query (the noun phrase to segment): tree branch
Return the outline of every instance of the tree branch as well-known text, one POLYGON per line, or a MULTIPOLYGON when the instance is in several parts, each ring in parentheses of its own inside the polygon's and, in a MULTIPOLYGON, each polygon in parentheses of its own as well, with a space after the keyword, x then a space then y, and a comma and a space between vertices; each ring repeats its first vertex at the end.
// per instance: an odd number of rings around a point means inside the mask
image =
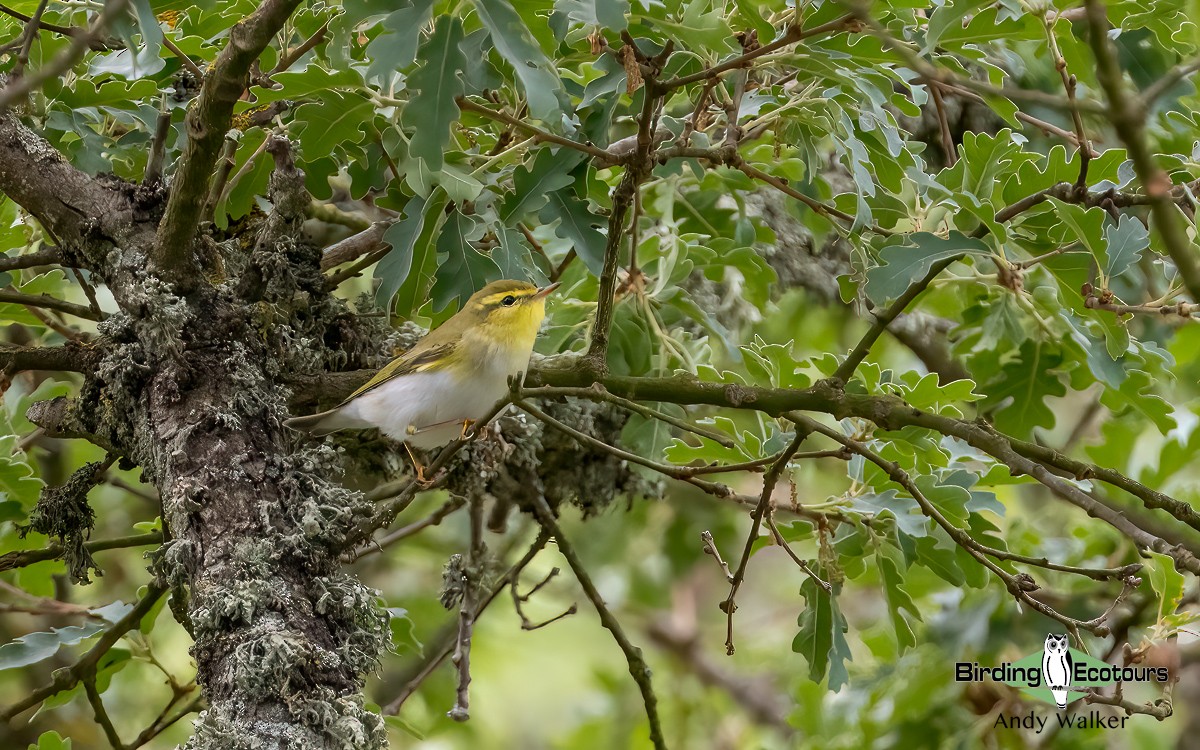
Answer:
POLYGON ((10 303, 54 310, 81 318, 94 321, 101 321, 107 317, 103 312, 98 313, 87 306, 67 302, 45 294, 32 295, 0 288, 0 303, 10 303))
POLYGON ((790 25, 780 37, 769 43, 719 64, 705 69, 697 73, 670 79, 661 83, 662 87, 667 90, 678 88, 699 81, 716 77, 729 70, 746 67, 755 59, 774 52, 804 39, 842 30, 854 28, 854 14, 848 14, 842 17, 809 29, 803 29, 797 24, 790 25))
POLYGON ((1155 224, 1164 241, 1165 248, 1176 266, 1185 286, 1195 302, 1200 302, 1200 260, 1188 237, 1171 194, 1169 178, 1157 163, 1146 141, 1144 119, 1148 109, 1144 102, 1126 92, 1121 69, 1108 34, 1110 25, 1105 4, 1099 0, 1086 0, 1087 17, 1090 28, 1089 40, 1095 57, 1097 78, 1106 95, 1111 123, 1127 150, 1135 171, 1147 194, 1152 197, 1151 210, 1155 224))
POLYGON ((286 71, 297 61, 307 53, 324 41, 329 25, 328 19, 313 35, 300 45, 282 55, 277 65, 269 72, 269 76, 286 71))
POLYGON ((7 721, 56 694, 72 688, 81 681, 94 677, 98 662, 126 632, 138 626, 157 601, 167 589, 156 581, 149 584, 147 592, 131 610, 102 634, 95 645, 70 667, 55 671, 51 682, 33 691, 24 698, 0 711, 0 720, 7 721))
MULTIPOLYGON (((24 567, 43 561, 58 559, 66 552, 60 544, 53 544, 43 549, 8 552, 0 556, 0 572, 24 567)), ((162 542, 162 534, 158 531, 149 533, 85 542, 84 547, 89 552, 157 544, 162 542)))
POLYGON ((651 742, 657 750, 666 750, 667 747, 657 713, 657 699, 651 684, 651 673, 642 656, 641 650, 630 642, 618 620, 608 608, 578 555, 561 530, 544 498, 539 495, 535 500, 534 513, 542 527, 553 536, 561 553, 568 563, 585 594, 594 606, 604 627, 610 632, 626 658, 630 674, 640 690, 647 714, 651 742))
MULTIPOLYGON (((807 417, 798 414, 797 426, 824 435, 878 466, 913 498, 924 515, 931 519, 957 544, 979 563, 998 577, 1016 599, 1046 616, 1056 620, 1071 628, 1083 628, 1100 637, 1106 636, 1109 632, 1105 620, 1107 612, 1096 618, 1088 621, 1079 620, 1060 613, 1048 605, 1031 596, 1031 592, 1039 587, 1028 574, 1013 575, 1004 570, 989 559, 981 545, 965 531, 952 524, 926 497, 900 465, 884 458, 861 442, 852 439, 835 430, 807 417)), ((1132 585, 1127 580, 1126 586, 1132 585)))
POLYGON ((502 111, 498 111, 475 103, 463 96, 458 96, 455 100, 461 111, 473 112, 508 125, 535 137, 536 141, 551 143, 582 152, 594 158, 610 161, 614 158, 612 154, 589 143, 578 142, 555 134, 532 125, 502 111))
MULTIPOLYGON (((99 237, 118 238, 128 231, 129 213, 127 199, 71 165, 53 146, 21 123, 13 112, 0 110, 0 191, 37 219, 59 245, 83 245, 87 240, 99 237)), ((26 255, 0 261, 18 261, 26 255)))
POLYGON ((301 0, 264 0, 253 13, 230 29, 229 41, 209 70, 198 98, 189 109, 185 122, 188 140, 180 159, 152 255, 153 266, 165 277, 186 287, 200 278, 192 250, 194 235, 220 149, 231 124, 233 108, 247 87, 250 67, 270 42, 299 4, 301 0))
POLYGON ((786 466, 799 449, 812 430, 798 428, 791 443, 770 467, 766 473, 758 502, 752 514, 752 523, 745 542, 742 555, 737 568, 729 580, 730 590, 728 596, 719 606, 726 615, 727 628, 726 651, 731 657, 735 652, 733 625, 734 614, 737 609, 736 596, 741 584, 744 580, 754 542, 758 537, 762 521, 767 512, 776 485, 786 466))
MULTIPOLYGON (((384 715, 395 715, 404 703, 416 690, 423 681, 450 655, 455 643, 455 635, 457 631, 457 621, 449 637, 438 639, 436 645, 427 642, 425 658, 415 673, 406 683, 400 694, 381 710, 384 715)), ((473 610, 473 619, 477 620, 488 606, 508 587, 517 581, 521 572, 547 544, 551 535, 543 528, 526 553, 496 582, 473 610)))
POLYGON ((321 270, 326 271, 382 249, 384 243, 383 236, 394 221, 375 221, 366 229, 359 232, 326 248, 323 252, 320 264, 321 270))
POLYGON ((59 248, 48 245, 35 252, 13 256, 0 256, 0 272, 50 265, 63 265, 65 260, 59 248))
POLYGON ((26 371, 91 372, 100 356, 100 351, 94 346, 76 342, 69 342, 59 347, 12 347, 0 344, 0 371, 9 374, 26 371))

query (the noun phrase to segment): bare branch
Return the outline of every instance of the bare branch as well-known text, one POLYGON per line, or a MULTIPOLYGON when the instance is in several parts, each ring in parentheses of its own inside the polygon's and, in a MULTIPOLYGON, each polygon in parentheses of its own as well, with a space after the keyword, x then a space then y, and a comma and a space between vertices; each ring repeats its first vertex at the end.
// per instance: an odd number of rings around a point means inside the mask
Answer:
POLYGON ((149 584, 147 592, 131 610, 102 634, 95 645, 70 667, 55 671, 51 683, 34 690, 25 697, 0 711, 0 720, 7 721, 54 695, 72 688, 81 681, 94 677, 97 664, 125 633, 137 626, 167 589, 156 581, 149 584))
POLYGON ((364 230, 330 246, 323 251, 320 266, 323 271, 327 271, 345 263, 355 260, 365 255, 369 255, 383 249, 384 242, 383 237, 387 230, 394 222, 390 221, 377 221, 364 230))
POLYGON ((458 96, 455 100, 461 111, 473 112, 497 121, 504 123, 535 137, 537 141, 551 143, 578 151, 597 159, 612 160, 612 154, 589 143, 578 142, 555 134, 532 125, 502 111, 498 111, 475 103, 463 96, 458 96))
POLYGON ((538 496, 535 501, 534 512, 543 528, 553 536, 562 555, 566 559, 581 587, 595 608, 604 627, 610 632, 626 658, 630 672, 641 693, 649 722, 651 743, 658 750, 667 750, 657 711, 657 699, 651 684, 651 673, 642 656, 641 650, 630 642, 620 623, 608 608, 578 555, 563 533, 543 496, 538 496))
POLYGON ((166 140, 170 132, 171 120, 171 112, 167 110, 159 113, 143 179, 147 183, 155 183, 161 180, 166 147, 166 140))
MULTIPOLYGON (((438 640, 437 644, 427 643, 425 657, 422 663, 405 685, 398 696, 382 709, 383 715, 395 715, 404 703, 416 690, 419 686, 450 654, 455 645, 456 626, 449 637, 438 640)), ((551 535, 543 528, 522 558, 515 563, 491 588, 487 594, 476 606, 473 612, 473 619, 477 620, 488 606, 508 587, 517 581, 521 572, 547 544, 551 535)))
POLYGON ((728 596, 720 605, 721 610, 726 613, 727 627, 726 650, 728 655, 733 655, 735 651, 733 628, 733 618, 737 608, 736 595, 745 577, 754 542, 758 537, 760 526, 767 512, 776 485, 786 466, 799 449, 811 431, 797 427, 795 435, 790 444, 768 470, 764 478, 763 487, 757 504, 752 514, 752 523, 746 539, 739 564, 729 581, 730 589, 728 596))
POLYGON ((268 75, 274 75, 288 70, 291 66, 308 52, 323 42, 328 30, 329 22, 328 20, 302 44, 282 55, 277 65, 272 69, 268 75))
POLYGON ((44 293, 36 295, 27 294, 6 289, 0 289, 0 303, 7 303, 18 304, 54 310, 88 320, 99 321, 107 317, 103 312, 97 313, 88 306, 71 303, 50 296, 44 293))
POLYGON ((35 252, 8 257, 0 255, 0 272, 51 265, 63 265, 65 261, 59 248, 48 245, 35 252))

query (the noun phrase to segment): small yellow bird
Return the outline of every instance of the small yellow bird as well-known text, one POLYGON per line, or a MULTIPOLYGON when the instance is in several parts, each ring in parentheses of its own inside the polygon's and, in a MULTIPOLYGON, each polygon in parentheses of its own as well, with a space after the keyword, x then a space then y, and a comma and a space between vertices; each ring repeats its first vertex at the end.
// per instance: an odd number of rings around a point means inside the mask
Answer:
POLYGON ((545 314, 545 298, 560 285, 556 283, 540 288, 523 281, 503 280, 491 282, 473 295, 461 310, 380 371, 340 405, 325 412, 286 420, 285 425, 320 437, 341 429, 364 429, 376 427, 390 437, 420 450, 440 446, 463 434, 471 423, 483 418, 507 392, 509 378, 527 369, 536 336, 545 314))

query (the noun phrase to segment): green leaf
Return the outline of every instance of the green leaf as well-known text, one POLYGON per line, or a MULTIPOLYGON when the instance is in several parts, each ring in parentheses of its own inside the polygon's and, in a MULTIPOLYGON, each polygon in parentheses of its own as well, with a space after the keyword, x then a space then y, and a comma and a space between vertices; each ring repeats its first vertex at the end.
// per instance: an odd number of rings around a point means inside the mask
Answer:
POLYGON ((544 285, 548 280, 535 263, 531 246, 521 232, 503 226, 495 230, 499 245, 491 251, 490 258, 498 265, 500 278, 522 280, 528 280, 539 285, 544 285))
POLYGON ((574 180, 569 173, 582 160, 583 155, 577 152, 563 153, 541 148, 531 164, 517 169, 513 176, 514 191, 506 196, 498 213, 503 222, 510 224, 540 210, 547 202, 550 195, 572 184, 574 180))
POLYGON ((912 284, 926 275, 935 263, 966 254, 984 256, 991 254, 989 247, 979 239, 968 237, 953 230, 944 238, 924 231, 907 236, 908 244, 886 246, 880 253, 880 265, 868 269, 866 292, 869 298, 877 305, 900 297, 912 284))
POLYGON ((907 591, 902 587, 905 582, 904 574, 908 566, 898 548, 888 544, 878 544, 875 552, 883 584, 883 591, 899 650, 902 652, 916 644, 916 638, 911 626, 903 614, 902 609, 918 620, 922 620, 919 609, 907 591))
POLYGON ((1161 554, 1147 551, 1145 554, 1148 559, 1146 566, 1148 579, 1158 599, 1157 616, 1157 623, 1164 623, 1174 616, 1183 599, 1185 579, 1183 575, 1177 571, 1171 557, 1161 554))
POLYGON ((406 67, 413 63, 417 51, 421 28, 425 25, 429 18, 433 7, 433 0, 415 0, 389 14, 382 22, 383 32, 374 38, 367 47, 366 56, 370 63, 367 69, 368 78, 384 76, 406 67))
POLYGON ((558 220, 555 232, 558 236, 571 242, 579 257, 594 275, 599 276, 602 270, 607 240, 606 235, 597 230, 597 226, 606 224, 604 220, 590 212, 587 202, 577 197, 571 188, 565 188, 548 196, 548 201, 539 214, 542 221, 548 223, 558 220))
POLYGON ((39 736, 37 744, 29 746, 29 750, 71 750, 72 746, 72 741, 68 738, 64 738, 55 731, 48 731, 39 736))
POLYGON ((414 131, 409 147, 410 155, 424 159, 429 168, 434 171, 442 170, 443 151, 450 137, 450 128, 460 112, 454 98, 463 93, 463 84, 459 74, 465 68, 466 59, 458 47, 464 36, 461 22, 456 18, 444 15, 439 17, 433 34, 420 49, 418 55, 422 62, 421 67, 409 77, 408 88, 414 92, 407 107, 403 109, 402 119, 406 125, 414 131))
POLYGON ((388 608, 387 611, 390 615, 389 622, 393 645, 399 653, 412 653, 419 657, 424 655, 422 643, 416 638, 414 624, 408 614, 407 610, 402 608, 388 608))
POLYGON ((74 645, 87 638, 100 632, 104 629, 101 624, 89 622, 82 625, 56 628, 48 632, 37 632, 26 635, 0 647, 0 670, 11 669, 30 665, 44 660, 56 654, 61 647, 74 645))
POLYGON ((1004 364, 999 373, 982 390, 987 394, 983 407, 995 409, 995 425, 1001 432, 1020 437, 1028 437, 1035 427, 1052 428, 1055 423, 1055 412, 1044 402, 1047 397, 1065 395, 1066 389, 1058 373, 1054 371, 1064 361, 1061 352, 1040 341, 1027 340, 1021 344, 1019 357, 1004 364))
POLYGON ((388 227, 382 238, 391 248, 375 268, 374 277, 381 281, 376 294, 376 303, 383 308, 387 308, 393 296, 407 278, 411 268, 413 253, 413 246, 425 228, 427 199, 418 196, 410 199, 404 210, 404 218, 388 227))
POLYGON ((508 0, 475 0, 474 4, 484 25, 488 29, 496 50, 512 67, 524 87, 531 114, 536 118, 557 126, 561 124, 562 104, 566 97, 562 89, 562 80, 557 72, 531 34, 527 25, 508 0))
POLYGON ((1104 221, 1107 215, 1104 209, 1099 207, 1085 208, 1076 204, 1066 203, 1055 198, 1048 199, 1057 209, 1059 216, 1070 229, 1073 235, 1070 239, 1078 240, 1095 258, 1100 267, 1106 268, 1110 265, 1104 236, 1104 221))
MULTIPOLYGON (((411 243, 412 255, 409 271, 394 293, 395 303, 393 308, 398 315, 407 316, 418 309, 426 302, 428 290, 437 267, 436 243, 439 231, 445 218, 446 197, 443 191, 437 189, 429 198, 423 213, 424 217, 422 227, 414 232, 416 239, 411 243)), ((386 300, 377 295, 377 303, 382 302, 386 308, 386 300)))
POLYGON ((486 283, 499 278, 499 269, 491 259, 474 248, 470 243, 480 238, 485 228, 480 220, 456 210, 451 213, 442 228, 437 243, 440 263, 431 295, 435 310, 442 310, 452 302, 457 302, 459 307, 475 292, 482 288, 486 283))
POLYGON ((321 101, 306 103, 296 109, 293 120, 301 150, 307 159, 316 159, 341 149, 344 143, 360 143, 364 136, 363 126, 371 120, 374 111, 371 102, 361 94, 338 91, 326 91, 321 96, 321 101))
POLYGON ((617 31, 625 28, 626 24, 625 16, 629 11, 629 0, 555 0, 555 11, 566 14, 571 21, 589 26, 598 26, 605 29, 617 31))
MULTIPOLYGON (((849 680, 845 665, 851 658, 849 647, 845 637, 848 626, 835 597, 816 584, 812 577, 806 576, 799 591, 807 604, 798 619, 799 630, 792 643, 792 650, 805 658, 809 666, 809 678, 820 683, 828 673, 830 689, 836 691, 849 680)), ((826 577, 823 567, 818 565, 815 570, 816 575, 826 577)))
POLYGON ((1107 245, 1107 263, 1105 267, 1105 277, 1110 280, 1120 276, 1140 259, 1142 251, 1149 247, 1149 237, 1146 227, 1136 218, 1123 214, 1117 224, 1109 223, 1105 228, 1105 238, 1107 245))

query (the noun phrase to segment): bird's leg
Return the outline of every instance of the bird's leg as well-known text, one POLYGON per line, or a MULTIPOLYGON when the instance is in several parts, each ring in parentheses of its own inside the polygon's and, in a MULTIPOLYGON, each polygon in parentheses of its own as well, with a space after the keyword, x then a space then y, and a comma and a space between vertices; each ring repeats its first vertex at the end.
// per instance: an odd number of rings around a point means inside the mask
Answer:
POLYGON ((407 442, 403 442, 416 474, 415 481, 420 485, 425 486, 429 484, 424 474, 424 467, 414 454, 412 449, 407 442))
POLYGON ((463 440, 467 439, 470 435, 471 428, 476 424, 476 420, 466 419, 452 419, 430 424, 420 427, 410 426, 407 430, 407 434, 412 435, 416 435, 438 427, 461 423, 462 426, 459 439, 463 440))
POLYGON ((462 419, 462 427, 459 440, 467 440, 469 432, 476 422, 470 419, 462 419))

